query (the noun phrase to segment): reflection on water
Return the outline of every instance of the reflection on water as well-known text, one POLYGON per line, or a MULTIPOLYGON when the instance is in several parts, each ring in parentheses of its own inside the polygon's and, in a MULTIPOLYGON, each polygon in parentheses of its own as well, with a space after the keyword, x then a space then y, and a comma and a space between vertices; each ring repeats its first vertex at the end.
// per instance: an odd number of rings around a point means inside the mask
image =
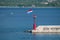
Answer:
POLYGON ((60 33, 32 33, 20 32, 8 32, 6 33, 0 33, 0 40, 60 40, 60 33))
POLYGON ((33 34, 35 38, 33 39, 40 40, 60 40, 60 33, 33 33, 33 34))

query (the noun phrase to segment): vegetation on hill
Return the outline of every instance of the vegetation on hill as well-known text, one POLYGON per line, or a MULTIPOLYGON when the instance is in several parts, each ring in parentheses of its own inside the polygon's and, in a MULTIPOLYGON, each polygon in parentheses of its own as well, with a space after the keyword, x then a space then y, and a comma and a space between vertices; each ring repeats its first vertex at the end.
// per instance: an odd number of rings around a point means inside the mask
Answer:
POLYGON ((60 7, 60 0, 58 0, 50 2, 46 0, 0 0, 0 6, 12 6, 25 7, 60 7))

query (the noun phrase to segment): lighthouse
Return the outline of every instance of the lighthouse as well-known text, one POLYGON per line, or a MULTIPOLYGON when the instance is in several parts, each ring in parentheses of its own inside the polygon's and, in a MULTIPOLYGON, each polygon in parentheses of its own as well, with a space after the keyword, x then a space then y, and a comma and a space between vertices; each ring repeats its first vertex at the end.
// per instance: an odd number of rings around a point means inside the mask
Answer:
POLYGON ((33 30, 36 30, 36 15, 33 15, 33 30))

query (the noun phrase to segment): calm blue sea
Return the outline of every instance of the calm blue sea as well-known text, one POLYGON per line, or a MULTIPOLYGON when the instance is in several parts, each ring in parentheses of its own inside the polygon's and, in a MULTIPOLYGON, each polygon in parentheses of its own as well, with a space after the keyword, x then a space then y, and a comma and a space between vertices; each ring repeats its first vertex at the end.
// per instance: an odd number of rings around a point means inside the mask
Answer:
POLYGON ((36 15, 37 16, 36 21, 37 26, 42 25, 60 25, 60 8, 0 8, 0 40, 60 40, 60 34, 50 34, 36 33, 27 33, 23 31, 27 30, 31 30, 33 27, 33 17, 31 16, 36 15), (32 13, 28 14, 27 15, 27 10, 28 10, 31 9, 34 11, 32 13))

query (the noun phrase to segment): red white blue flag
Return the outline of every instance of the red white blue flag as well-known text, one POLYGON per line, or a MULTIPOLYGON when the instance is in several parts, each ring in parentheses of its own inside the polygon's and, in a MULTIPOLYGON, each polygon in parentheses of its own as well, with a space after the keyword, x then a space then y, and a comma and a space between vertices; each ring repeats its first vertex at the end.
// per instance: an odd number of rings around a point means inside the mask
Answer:
POLYGON ((27 11, 27 14, 29 14, 34 11, 31 9, 27 11))

